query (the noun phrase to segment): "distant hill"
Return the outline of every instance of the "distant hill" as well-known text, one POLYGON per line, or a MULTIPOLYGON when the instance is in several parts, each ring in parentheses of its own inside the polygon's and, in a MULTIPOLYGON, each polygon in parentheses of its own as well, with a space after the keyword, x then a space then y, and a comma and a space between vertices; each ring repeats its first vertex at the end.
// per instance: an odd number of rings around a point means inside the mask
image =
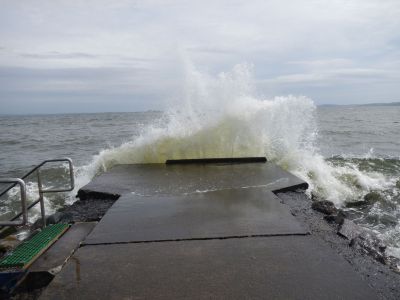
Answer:
POLYGON ((325 104, 319 105, 317 106, 323 107, 327 107, 344 106, 400 106, 400 102, 392 102, 388 103, 376 103, 358 104, 349 104, 345 105, 337 104, 325 104))
POLYGON ((361 106, 400 106, 400 102, 392 102, 388 103, 373 103, 358 105, 361 106))

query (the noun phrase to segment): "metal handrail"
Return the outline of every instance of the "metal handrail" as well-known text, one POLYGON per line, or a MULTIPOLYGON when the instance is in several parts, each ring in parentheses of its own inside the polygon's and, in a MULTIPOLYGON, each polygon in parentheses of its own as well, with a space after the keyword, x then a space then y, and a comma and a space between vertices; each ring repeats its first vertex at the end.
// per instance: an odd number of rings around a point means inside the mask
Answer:
POLYGON ((55 159, 46 160, 36 166, 22 177, 14 179, 14 181, 10 181, 10 179, 0 179, 0 182, 7 183, 9 182, 13 184, 3 190, 0 194, 2 196, 18 184, 20 184, 21 188, 21 195, 22 211, 15 216, 9 221, 0 221, 0 226, 16 226, 25 225, 27 221, 27 211, 33 207, 40 202, 42 222, 43 227, 47 226, 46 225, 45 214, 44 199, 43 195, 46 193, 64 192, 71 191, 75 188, 74 173, 72 160, 69 158, 61 158, 55 159), (50 162, 68 162, 69 167, 70 183, 70 187, 65 189, 52 189, 42 190, 42 183, 40 173, 40 168, 44 165, 50 162), (28 206, 26 206, 26 190, 25 183, 23 180, 35 172, 37 172, 37 179, 39 194, 39 198, 32 203, 28 206), (22 222, 14 221, 22 217, 22 222), (24 192, 23 194, 22 189, 24 192))
POLYGON ((9 221, 2 221, 1 220, 0 225, 7 226, 21 226, 26 224, 27 222, 27 217, 26 196, 26 185, 24 181, 22 179, 18 178, 3 178, 5 179, 0 179, 0 183, 13 183, 13 187, 14 186, 18 184, 20 187, 21 202, 22 210, 21 215, 22 213, 22 220, 20 221, 16 221, 13 219, 9 221))

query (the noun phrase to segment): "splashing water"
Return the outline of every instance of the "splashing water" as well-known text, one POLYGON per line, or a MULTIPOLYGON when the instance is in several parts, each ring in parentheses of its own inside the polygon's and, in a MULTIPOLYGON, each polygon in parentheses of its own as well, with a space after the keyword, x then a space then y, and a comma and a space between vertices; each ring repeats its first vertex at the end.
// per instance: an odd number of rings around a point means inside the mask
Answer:
MULTIPOLYGON (((215 77, 200 73, 192 65, 187 68, 186 84, 181 101, 175 106, 167 111, 159 121, 144 129, 138 137, 117 147, 101 151, 90 164, 79 169, 81 185, 88 182, 95 175, 108 169, 116 164, 145 163, 162 163, 169 159, 256 156, 266 156, 268 160, 276 163, 309 183, 308 195, 312 193, 320 198, 330 200, 340 208, 348 202, 360 200, 370 191, 380 190, 392 204, 391 217, 398 220, 400 216, 400 203, 396 186, 396 177, 387 175, 374 169, 362 168, 363 160, 370 159, 373 154, 372 150, 363 158, 357 161, 336 159, 326 159, 320 154, 316 144, 318 133, 316 122, 316 107, 311 99, 303 96, 298 97, 290 96, 265 99, 256 93, 252 78, 252 67, 245 64, 235 65, 230 73, 221 73, 215 77)), ((360 218, 360 223, 376 231, 389 246, 389 250, 392 255, 400 257, 400 240, 398 224, 382 227, 382 222, 372 223, 363 221, 377 209, 378 215, 383 216, 378 203, 360 218)))
POLYGON ((361 197, 370 190, 395 185, 394 179, 390 180, 378 172, 361 172, 354 163, 343 166, 335 166, 318 153, 315 143, 318 132, 315 119, 316 108, 312 100, 302 96, 298 97, 290 96, 265 99, 256 95, 252 78, 252 67, 245 64, 235 65, 231 73, 221 73, 215 77, 200 73, 192 67, 188 67, 187 80, 182 99, 178 106, 166 112, 162 121, 145 129, 139 137, 118 147, 104 150, 93 159, 92 163, 79 169, 81 186, 98 173, 106 170, 116 164, 143 163, 161 163, 168 159, 220 157, 263 156, 310 183, 309 191, 340 206, 345 202, 361 197))

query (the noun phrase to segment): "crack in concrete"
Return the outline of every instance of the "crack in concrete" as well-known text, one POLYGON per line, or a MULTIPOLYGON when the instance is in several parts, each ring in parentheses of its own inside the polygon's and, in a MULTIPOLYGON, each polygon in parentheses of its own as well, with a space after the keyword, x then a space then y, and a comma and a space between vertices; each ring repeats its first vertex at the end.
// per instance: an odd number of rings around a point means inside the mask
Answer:
POLYGON ((306 233, 298 233, 276 234, 267 234, 245 235, 232 236, 210 237, 194 238, 172 239, 155 240, 137 241, 127 241, 117 242, 101 243, 81 244, 80 247, 93 246, 106 245, 129 244, 144 244, 151 243, 174 242, 196 241, 207 240, 216 240, 237 239, 254 238, 273 237, 284 236, 282 237, 288 236, 286 237, 293 236, 307 236, 311 234, 308 232, 306 233))

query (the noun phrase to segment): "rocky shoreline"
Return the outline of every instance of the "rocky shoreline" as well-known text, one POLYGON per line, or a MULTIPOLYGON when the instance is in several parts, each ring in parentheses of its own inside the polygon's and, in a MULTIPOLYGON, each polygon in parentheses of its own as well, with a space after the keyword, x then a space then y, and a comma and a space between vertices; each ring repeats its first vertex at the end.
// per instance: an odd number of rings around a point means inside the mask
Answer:
POLYGON ((316 199, 312 200, 302 192, 289 192, 287 193, 281 193, 277 195, 283 202, 290 207, 292 215, 308 229, 312 235, 318 238, 322 242, 327 244, 352 265, 356 272, 384 299, 400 299, 400 263, 398 259, 385 254, 386 247, 373 233, 357 225, 346 217, 346 212, 336 209, 332 203, 324 200, 320 201, 316 199))
MULTIPOLYGON (((337 228, 337 234, 350 241, 349 246, 360 250, 371 256, 380 263, 387 265, 395 272, 400 274, 400 261, 398 258, 391 256, 386 253, 386 246, 383 241, 379 239, 373 231, 358 225, 348 218, 348 214, 346 211, 336 208, 334 204, 330 201, 313 199, 311 206, 312 209, 324 214, 324 220, 333 225, 336 230, 337 228)), ((354 207, 370 205, 378 201, 380 195, 374 191, 365 196, 363 201, 359 201, 347 204, 346 207, 354 207)))

